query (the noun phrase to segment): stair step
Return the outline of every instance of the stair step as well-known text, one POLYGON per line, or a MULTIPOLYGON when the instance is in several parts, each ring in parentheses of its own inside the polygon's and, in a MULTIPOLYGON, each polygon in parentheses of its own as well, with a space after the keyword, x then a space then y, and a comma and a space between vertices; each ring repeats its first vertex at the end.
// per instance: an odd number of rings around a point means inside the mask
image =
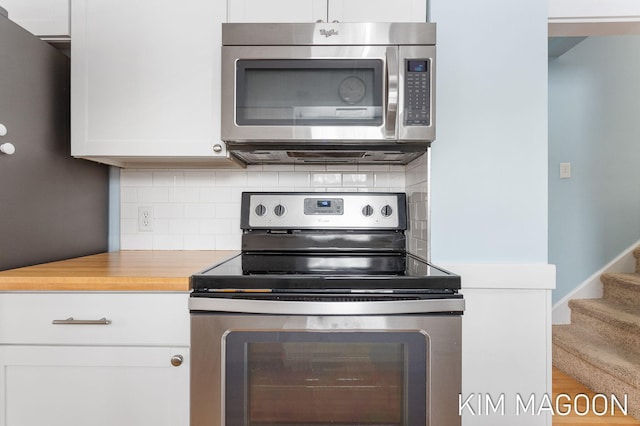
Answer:
POLYGON ((605 273, 600 277, 603 284, 603 298, 611 300, 616 300, 626 305, 640 307, 640 273, 605 273))
POLYGON ((614 346, 609 341, 590 331, 574 325, 554 325, 552 334, 553 346, 553 364, 562 371, 571 376, 595 392, 608 395, 615 394, 621 402, 627 394, 629 414, 640 419, 640 354, 614 346))
POLYGON ((599 335, 611 343, 618 345, 627 350, 640 353, 640 310, 614 301, 602 299, 581 299, 568 301, 571 309, 571 322, 578 327, 590 330, 599 335))

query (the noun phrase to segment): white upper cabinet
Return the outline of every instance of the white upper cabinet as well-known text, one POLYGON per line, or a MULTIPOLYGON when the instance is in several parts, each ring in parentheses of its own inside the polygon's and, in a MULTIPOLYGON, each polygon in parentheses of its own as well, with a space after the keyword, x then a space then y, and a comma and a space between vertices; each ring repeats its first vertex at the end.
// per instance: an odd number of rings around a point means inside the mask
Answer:
POLYGON ((228 0, 228 22, 331 22, 335 21, 344 22, 425 22, 427 13, 427 0, 397 0, 393 2, 386 0, 228 0))
POLYGON ((0 0, 0 5, 8 11, 10 19, 29 31, 35 35, 48 40, 68 40, 70 36, 70 28, 69 11, 70 7, 69 0, 0 0))
POLYGON ((209 166, 213 165, 236 166, 228 157, 224 143, 220 139, 220 71, 221 25, 226 15, 226 2, 205 0, 184 0, 174 7, 158 4, 157 0, 73 0, 71 18, 74 39, 71 47, 72 65, 72 155, 122 167, 209 166))
POLYGON ((548 0, 549 36, 572 36, 623 35, 640 34, 640 2, 636 0, 548 0))

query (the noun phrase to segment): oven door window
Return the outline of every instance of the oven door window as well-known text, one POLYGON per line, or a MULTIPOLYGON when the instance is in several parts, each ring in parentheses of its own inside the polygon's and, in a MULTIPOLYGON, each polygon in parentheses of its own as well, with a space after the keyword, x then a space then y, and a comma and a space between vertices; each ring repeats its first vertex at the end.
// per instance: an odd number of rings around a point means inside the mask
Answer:
POLYGON ((383 122, 383 61, 374 59, 323 59, 305 60, 284 59, 280 60, 237 60, 236 65, 236 121, 237 125, 312 126, 346 126, 361 125, 380 126, 383 122))
POLYGON ((230 425, 339 425, 408 425, 426 424, 428 378, 426 368, 428 364, 427 338, 419 332, 256 332, 236 331, 226 335, 225 378, 225 424, 230 425))

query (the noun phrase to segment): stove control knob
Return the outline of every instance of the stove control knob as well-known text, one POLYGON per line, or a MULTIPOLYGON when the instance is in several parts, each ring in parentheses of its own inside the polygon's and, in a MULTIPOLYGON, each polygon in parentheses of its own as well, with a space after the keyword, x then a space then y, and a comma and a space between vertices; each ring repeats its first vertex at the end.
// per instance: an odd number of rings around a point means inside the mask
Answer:
POLYGON ((261 217, 265 215, 267 210, 266 207, 262 204, 260 204, 255 207, 255 212, 257 216, 261 217))
POLYGON ((365 205, 362 209, 362 213, 365 217, 369 217, 373 215, 374 210, 372 206, 368 204, 369 205, 365 205))
POLYGON ((383 217, 388 217, 392 215, 393 214, 393 210, 391 206, 387 204, 388 205, 383 206, 381 210, 381 213, 383 217))
POLYGON ((286 210, 284 206, 280 204, 279 204, 274 207, 274 214, 279 217, 283 216, 284 215, 286 210))

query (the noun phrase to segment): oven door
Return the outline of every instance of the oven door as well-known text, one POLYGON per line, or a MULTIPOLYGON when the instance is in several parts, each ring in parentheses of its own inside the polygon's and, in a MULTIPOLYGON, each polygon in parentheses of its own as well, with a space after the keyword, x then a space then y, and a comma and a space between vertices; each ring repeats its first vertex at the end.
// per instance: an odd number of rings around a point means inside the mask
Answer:
MULTIPOLYGON (((317 141, 389 142, 401 139, 425 141, 433 140, 432 116, 427 124, 416 126, 399 106, 406 104, 407 108, 420 100, 405 98, 400 86, 404 87, 409 64, 406 60, 400 61, 401 55, 423 58, 429 63, 427 84, 432 94, 434 47, 430 46, 240 46, 222 46, 222 139, 228 142, 241 143, 275 141, 281 144, 317 141)), ((427 99, 427 108, 432 110, 432 99, 427 99)))
MULTIPOLYGON (((459 426, 458 399, 461 389, 461 315, 443 313, 398 315, 290 315, 285 308, 282 315, 192 311, 191 390, 191 426, 288 425, 348 425, 459 426)), ((312 313, 319 303, 301 302, 310 306, 312 313)), ((376 302, 380 305, 394 302, 376 302)), ((218 300, 222 304, 230 300, 218 300)))

